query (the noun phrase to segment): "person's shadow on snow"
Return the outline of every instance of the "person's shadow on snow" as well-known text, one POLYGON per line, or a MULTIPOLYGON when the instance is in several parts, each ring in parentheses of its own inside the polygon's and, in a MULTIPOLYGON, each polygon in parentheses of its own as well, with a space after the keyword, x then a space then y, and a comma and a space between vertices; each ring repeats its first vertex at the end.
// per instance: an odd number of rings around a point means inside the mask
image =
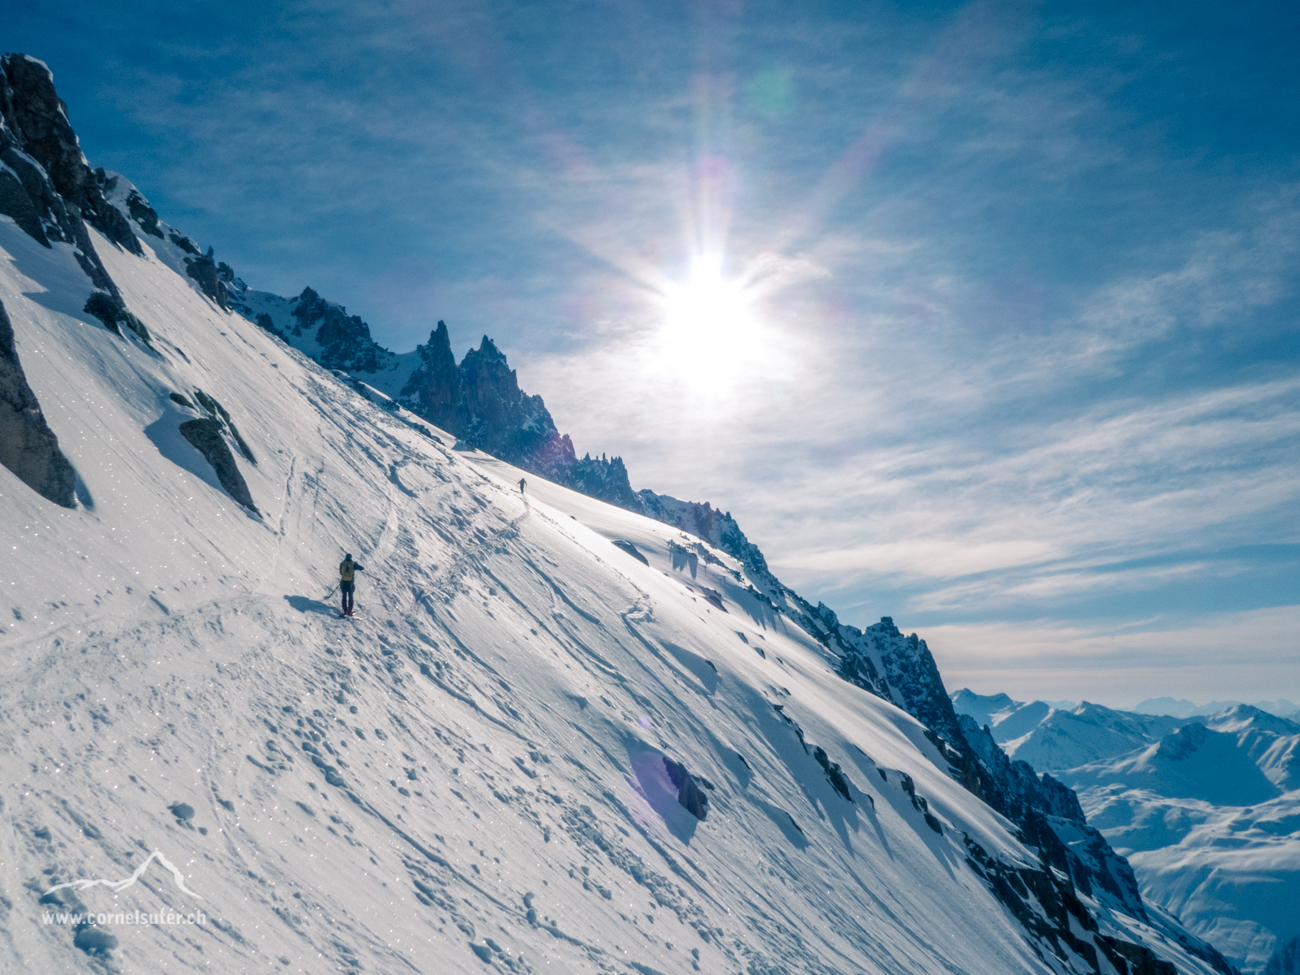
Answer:
POLYGON ((297 595, 285 595, 284 599, 289 603, 291 607, 300 612, 310 612, 325 615, 338 615, 338 610, 332 605, 309 597, 297 595))

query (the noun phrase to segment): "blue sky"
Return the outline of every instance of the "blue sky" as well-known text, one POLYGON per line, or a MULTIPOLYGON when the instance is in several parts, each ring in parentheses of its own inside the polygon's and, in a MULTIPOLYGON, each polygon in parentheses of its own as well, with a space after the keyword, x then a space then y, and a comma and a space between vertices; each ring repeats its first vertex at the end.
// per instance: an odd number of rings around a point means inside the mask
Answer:
POLYGON ((47 60, 91 162, 128 174, 169 221, 210 245, 253 286, 291 295, 308 284, 366 318, 382 343, 406 351, 445 318, 461 351, 489 332, 582 450, 623 454, 635 484, 729 508, 788 583, 861 625, 887 613, 929 639, 951 688, 1129 705, 1146 696, 1300 700, 1300 88, 1293 49, 1300 9, 1276 4, 799 3, 393 3, 47 4, 7 13, 4 46, 47 60), (665 295, 690 279, 703 254, 743 290, 744 313, 722 329, 694 319, 666 329, 665 295))

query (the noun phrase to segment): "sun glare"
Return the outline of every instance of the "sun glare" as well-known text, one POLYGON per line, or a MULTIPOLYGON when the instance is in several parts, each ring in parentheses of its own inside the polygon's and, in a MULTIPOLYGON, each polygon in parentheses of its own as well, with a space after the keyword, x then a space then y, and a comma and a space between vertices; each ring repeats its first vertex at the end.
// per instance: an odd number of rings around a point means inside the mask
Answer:
POLYGON ((663 299, 665 313, 662 337, 666 353, 677 361, 678 369, 688 373, 696 371, 689 364, 699 364, 701 372, 710 372, 716 378, 723 378, 728 366, 745 358, 755 339, 755 322, 749 297, 740 282, 723 279, 720 260, 698 260, 693 265, 689 280, 685 284, 669 287, 663 299))

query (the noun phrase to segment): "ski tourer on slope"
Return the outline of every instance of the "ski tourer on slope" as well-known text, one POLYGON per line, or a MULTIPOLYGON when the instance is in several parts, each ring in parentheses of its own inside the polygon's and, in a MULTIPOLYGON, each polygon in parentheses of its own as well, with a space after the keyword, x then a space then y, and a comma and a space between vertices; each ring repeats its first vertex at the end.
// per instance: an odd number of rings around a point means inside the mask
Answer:
POLYGON ((342 603, 341 615, 350 617, 353 613, 353 598, 355 590, 355 572, 364 571, 364 567, 358 563, 354 562, 349 552, 339 566, 340 580, 339 585, 342 603))

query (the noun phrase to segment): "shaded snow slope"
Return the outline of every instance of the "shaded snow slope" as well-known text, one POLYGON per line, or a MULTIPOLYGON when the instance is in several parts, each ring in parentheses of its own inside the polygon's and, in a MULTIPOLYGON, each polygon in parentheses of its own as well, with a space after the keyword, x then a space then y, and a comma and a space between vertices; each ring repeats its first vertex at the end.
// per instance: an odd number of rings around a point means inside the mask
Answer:
POLYGON ((1203 725, 1193 723, 1163 738, 1160 742, 1120 758, 1086 765, 1059 774, 1076 789, 1105 784, 1149 791, 1172 798, 1196 799, 1216 805, 1247 806, 1277 797, 1280 790, 1271 783, 1247 753, 1238 747, 1237 736, 1210 730, 1203 725))
POLYGON ((1121 972, 1129 941, 1141 941, 1188 973, 1213 969, 1181 947, 1175 927, 1122 915, 1048 874, 1002 818, 961 786, 917 719, 835 675, 827 648, 762 597, 741 564, 666 525, 541 482, 520 497, 517 470, 480 454, 450 450, 451 438, 368 403, 324 369, 194 289, 151 234, 138 257, 91 236, 128 306, 147 324, 154 347, 107 330, 81 311, 90 283, 66 248, 46 248, 0 218, 0 289, 29 380, 83 487, 75 510, 55 506, 0 469, 0 542, 10 554, 3 608, 4 911, 0 912, 0 968, 39 971, 272 971, 481 972, 487 964, 515 972, 1121 972), (238 505, 179 425, 223 416, 217 427, 257 509, 238 505), (59 913, 156 911, 205 912, 203 924, 58 923, 59 913), (338 620, 330 591, 344 549, 363 563, 356 620, 338 620), (145 866, 137 884, 54 888, 81 880, 123 880, 145 866), (1033 891, 995 898, 996 883, 1033 891))

